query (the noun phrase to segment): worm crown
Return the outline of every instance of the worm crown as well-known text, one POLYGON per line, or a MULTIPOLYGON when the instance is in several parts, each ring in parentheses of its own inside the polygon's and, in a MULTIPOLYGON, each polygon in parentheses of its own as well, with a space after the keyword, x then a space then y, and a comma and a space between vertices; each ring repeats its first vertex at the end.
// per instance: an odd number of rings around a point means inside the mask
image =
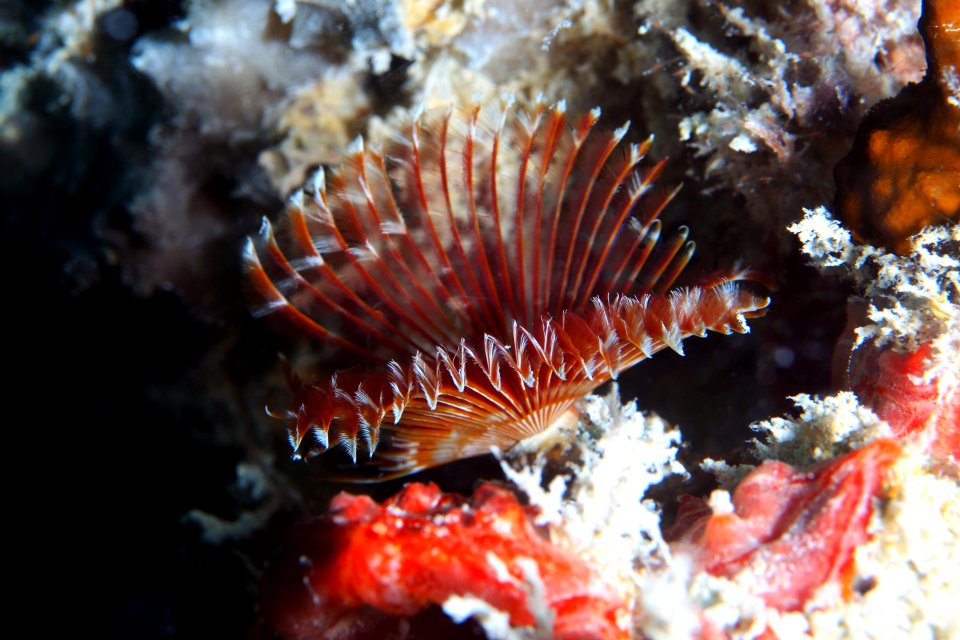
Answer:
POLYGON ((340 443, 355 462, 361 452, 388 478, 512 445, 547 428, 579 398, 639 361, 668 346, 680 353, 686 336, 749 331, 744 319, 761 311, 768 302, 735 284, 751 275, 745 271, 701 283, 698 287, 669 290, 695 250, 684 226, 660 243, 660 212, 675 193, 650 188, 664 163, 638 168, 651 143, 623 144, 628 126, 609 132, 596 129, 599 109, 571 121, 562 103, 523 111, 507 106, 421 114, 405 134, 375 150, 359 141, 336 170, 317 173, 311 186, 291 198, 279 240, 268 220, 244 251, 248 277, 257 299, 256 314, 280 314, 301 331, 342 352, 355 366, 306 379, 290 374, 294 405, 283 414, 296 455, 310 457, 340 443))

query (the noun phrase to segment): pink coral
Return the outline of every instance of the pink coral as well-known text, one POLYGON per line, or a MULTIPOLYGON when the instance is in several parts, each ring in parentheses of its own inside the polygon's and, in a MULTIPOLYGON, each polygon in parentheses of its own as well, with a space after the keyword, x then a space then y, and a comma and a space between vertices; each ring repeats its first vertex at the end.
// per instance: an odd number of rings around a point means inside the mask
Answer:
POLYGON ((381 614, 406 617, 447 601, 452 596, 473 596, 508 614, 512 626, 534 626, 544 607, 553 614, 552 637, 558 640, 604 640, 630 637, 622 622, 627 617, 625 604, 611 588, 601 582, 584 561, 550 543, 534 527, 526 510, 511 492, 490 484, 480 485, 469 500, 457 495, 442 493, 436 485, 413 483, 379 506, 369 497, 340 493, 333 501, 327 516, 299 524, 268 571, 263 592, 263 611, 267 622, 288 639, 327 638, 336 628, 339 639, 368 637, 371 618, 382 620, 375 637, 385 637, 381 614), (542 584, 543 594, 535 598, 530 594, 542 584), (529 563, 537 568, 532 576, 529 563))
POLYGON ((722 577, 747 576, 746 584, 771 607, 784 611, 799 611, 818 589, 832 583, 849 593, 853 554, 856 548, 870 537, 867 530, 876 499, 880 497, 888 471, 902 450, 895 441, 883 439, 811 470, 799 470, 781 462, 766 461, 744 478, 732 495, 733 511, 729 513, 713 513, 705 501, 689 496, 684 498, 672 533, 674 547, 692 554, 698 569, 722 577))
POLYGON ((925 343, 911 353, 901 354, 891 347, 883 348, 871 343, 859 347, 854 353, 848 373, 850 386, 862 402, 888 423, 896 436, 917 438, 935 457, 960 461, 960 392, 955 381, 923 380, 931 357, 931 344, 925 343))

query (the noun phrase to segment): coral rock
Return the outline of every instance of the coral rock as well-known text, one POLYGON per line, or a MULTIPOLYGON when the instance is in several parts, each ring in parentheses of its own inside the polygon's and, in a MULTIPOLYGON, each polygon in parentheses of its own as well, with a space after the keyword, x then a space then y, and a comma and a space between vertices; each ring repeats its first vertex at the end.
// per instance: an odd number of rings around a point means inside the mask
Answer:
POLYGON ((732 508, 715 513, 706 501, 690 496, 684 498, 670 537, 675 537, 674 547, 692 554, 697 568, 716 576, 731 578, 745 585, 771 607, 783 611, 799 611, 820 588, 832 583, 849 592, 854 549, 869 538, 867 529, 874 509, 874 500, 880 496, 888 471, 900 454, 901 447, 891 440, 881 439, 861 449, 807 471, 795 469, 781 462, 766 461, 744 478, 733 493, 732 508))
POLYGON ((900 254, 909 249, 908 239, 926 226, 960 220, 960 50, 955 33, 960 21, 960 9, 954 0, 924 0, 920 27, 927 51, 928 72, 921 84, 909 86, 893 99, 878 104, 864 119, 851 152, 836 167, 837 190, 835 208, 846 224, 861 239, 887 246, 900 254))
POLYGON ((328 516, 298 524, 266 574, 262 608, 267 621, 286 638, 327 638, 336 628, 339 638, 364 638, 370 619, 383 615, 408 617, 456 596, 471 596, 508 615, 511 626, 549 626, 552 617, 552 637, 560 640, 629 638, 623 622, 627 618, 626 605, 611 588, 601 583, 582 559, 549 543, 536 529, 513 493, 489 484, 478 487, 470 499, 441 492, 436 485, 413 483, 380 506, 368 497, 342 493, 334 498, 328 516))

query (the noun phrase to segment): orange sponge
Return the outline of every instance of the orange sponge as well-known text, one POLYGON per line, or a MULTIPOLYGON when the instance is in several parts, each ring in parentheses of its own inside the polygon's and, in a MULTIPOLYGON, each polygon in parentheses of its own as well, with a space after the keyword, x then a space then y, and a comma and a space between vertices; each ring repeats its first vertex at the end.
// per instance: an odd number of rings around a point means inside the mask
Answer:
POLYGON ((926 48, 928 67, 926 76, 920 84, 909 86, 894 98, 879 104, 866 115, 857 134, 852 150, 835 168, 837 188, 834 210, 858 238, 902 253, 909 249, 909 238, 926 226, 960 220, 960 35, 960 4, 952 0, 925 0, 919 26, 926 48))

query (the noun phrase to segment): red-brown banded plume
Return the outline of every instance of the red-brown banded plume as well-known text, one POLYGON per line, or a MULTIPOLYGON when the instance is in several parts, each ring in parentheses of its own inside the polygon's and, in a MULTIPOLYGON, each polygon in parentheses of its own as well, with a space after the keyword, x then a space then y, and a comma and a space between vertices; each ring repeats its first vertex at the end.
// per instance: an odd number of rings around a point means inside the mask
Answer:
POLYGON ((686 336, 749 331, 744 320, 764 308, 768 301, 736 286, 745 272, 714 279, 698 287, 669 290, 695 250, 684 226, 661 241, 659 214, 674 193, 651 188, 664 163, 639 168, 651 142, 624 144, 627 126, 609 132, 595 128, 600 111, 569 119, 562 104, 525 111, 506 107, 423 113, 403 135, 374 148, 358 143, 336 170, 318 173, 311 188, 293 196, 279 235, 265 220, 259 240, 248 243, 245 263, 262 314, 277 314, 342 353, 350 368, 311 373, 309 380, 291 375, 293 407, 284 414, 296 454, 308 458, 340 443, 353 459, 369 455, 385 476, 394 476, 511 446, 548 428, 580 397, 666 346, 679 352, 686 336))

